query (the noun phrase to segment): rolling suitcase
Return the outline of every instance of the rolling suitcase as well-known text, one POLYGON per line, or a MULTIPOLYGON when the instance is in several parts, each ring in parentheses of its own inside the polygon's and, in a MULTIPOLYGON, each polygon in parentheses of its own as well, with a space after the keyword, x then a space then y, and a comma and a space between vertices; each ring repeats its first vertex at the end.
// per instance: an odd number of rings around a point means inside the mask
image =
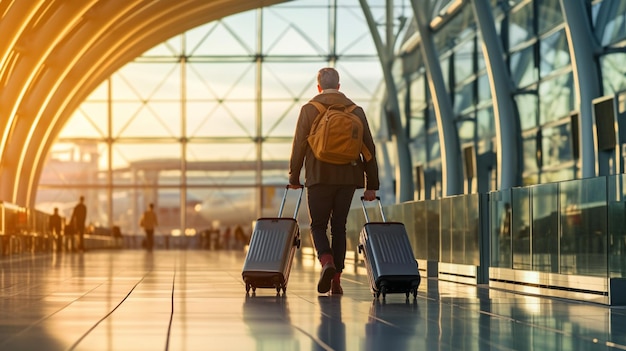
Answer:
POLYGON ((421 281, 418 265, 413 253, 404 224, 399 222, 387 222, 384 215, 382 206, 379 196, 377 199, 383 222, 370 222, 363 196, 361 202, 365 216, 366 223, 360 233, 358 251, 364 254, 365 263, 372 292, 377 299, 382 293, 384 299, 387 293, 405 293, 407 298, 411 292, 416 299, 418 286, 421 281))
POLYGON ((284 194, 277 217, 259 218, 252 233, 249 247, 243 267, 242 276, 248 294, 251 288, 254 293, 257 288, 275 288, 279 295, 281 290, 285 293, 293 259, 296 249, 300 247, 300 236, 299 229, 296 219, 304 187, 300 191, 293 218, 283 218, 282 214, 289 188, 287 187, 284 194))

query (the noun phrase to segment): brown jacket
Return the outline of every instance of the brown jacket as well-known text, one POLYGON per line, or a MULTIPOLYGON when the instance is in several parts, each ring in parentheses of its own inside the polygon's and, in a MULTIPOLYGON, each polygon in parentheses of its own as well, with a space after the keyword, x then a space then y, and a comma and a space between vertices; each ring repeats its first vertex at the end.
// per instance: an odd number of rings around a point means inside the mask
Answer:
MULTIPOLYGON (((369 190, 379 190, 378 168, 375 147, 370 129, 364 112, 361 107, 357 107, 353 112, 362 119, 364 127, 363 142, 370 151, 373 157, 369 162, 359 161, 355 164, 339 165, 332 164, 317 160, 310 149, 307 139, 313 122, 318 113, 317 108, 308 102, 301 109, 295 131, 289 168, 289 184, 300 184, 300 173, 304 163, 305 169, 305 181, 304 185, 308 187, 318 184, 345 185, 353 185, 359 188, 365 188, 369 190)), ((355 104, 342 93, 336 90, 327 90, 311 99, 328 106, 332 104, 340 104, 348 105, 355 104)))

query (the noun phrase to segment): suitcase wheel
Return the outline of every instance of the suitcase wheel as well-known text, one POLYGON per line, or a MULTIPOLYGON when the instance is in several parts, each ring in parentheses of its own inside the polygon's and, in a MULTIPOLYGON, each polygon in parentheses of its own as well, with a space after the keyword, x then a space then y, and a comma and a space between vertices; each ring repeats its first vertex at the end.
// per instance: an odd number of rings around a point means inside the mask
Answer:
POLYGON ((275 286, 278 297, 280 294, 281 289, 283 293, 283 296, 286 292, 286 285, 279 285, 275 286))
POLYGON ((363 245, 358 245, 358 252, 359 254, 363 252, 363 245))
POLYGON ((384 299, 388 291, 388 289, 385 283, 387 282, 383 282, 380 284, 380 288, 375 292, 375 297, 378 298, 379 298, 382 293, 383 299, 384 299))

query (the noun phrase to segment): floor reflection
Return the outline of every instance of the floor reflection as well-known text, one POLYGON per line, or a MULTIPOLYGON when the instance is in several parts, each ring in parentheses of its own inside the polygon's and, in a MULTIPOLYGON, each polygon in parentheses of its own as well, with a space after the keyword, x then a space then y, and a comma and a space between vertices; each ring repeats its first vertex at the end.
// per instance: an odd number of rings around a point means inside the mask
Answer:
POLYGON ((251 295, 246 295, 243 307, 243 319, 248 328, 249 333, 256 342, 256 350, 288 351, 299 350, 300 346, 292 328, 287 298, 282 296, 261 296, 255 294, 251 295))
POLYGON ((336 351, 342 351, 346 350, 346 326, 342 319, 342 307, 341 305, 342 297, 332 296, 318 296, 318 302, 321 310, 320 317, 320 322, 317 334, 318 339, 326 345, 314 344, 313 350, 328 350, 327 346, 336 351))
POLYGON ((366 338, 365 345, 365 350, 370 350, 374 351, 383 350, 412 350, 424 346, 423 331, 417 331, 422 327, 419 305, 417 301, 412 299, 402 302, 394 303, 383 300, 375 299, 371 305, 368 320, 365 326, 365 332, 366 338))
POLYGON ((561 350, 565 351, 610 350, 626 350, 626 308, 526 295, 493 289, 485 285, 465 285, 428 278, 423 280, 416 301, 397 294, 373 300, 366 275, 352 274, 346 276, 343 296, 320 296, 314 287, 319 275, 316 266, 296 265, 291 275, 288 294, 282 297, 267 289, 248 297, 241 276, 241 267, 246 255, 240 252, 156 251, 150 254, 143 251, 111 251, 55 256, 21 256, 0 261, 0 350, 84 350, 95 351, 156 350, 269 350, 276 351, 319 350, 356 351, 369 350, 461 350, 465 351, 502 350, 561 350))

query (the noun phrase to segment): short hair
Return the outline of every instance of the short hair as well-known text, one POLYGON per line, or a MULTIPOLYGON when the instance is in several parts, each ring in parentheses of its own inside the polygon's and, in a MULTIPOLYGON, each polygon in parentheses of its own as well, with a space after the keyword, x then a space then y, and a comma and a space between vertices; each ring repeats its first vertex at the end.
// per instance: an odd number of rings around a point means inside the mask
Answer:
POLYGON ((318 71, 317 80, 319 86, 323 89, 334 89, 338 88, 339 84, 339 73, 333 68, 329 67, 325 67, 318 71))

